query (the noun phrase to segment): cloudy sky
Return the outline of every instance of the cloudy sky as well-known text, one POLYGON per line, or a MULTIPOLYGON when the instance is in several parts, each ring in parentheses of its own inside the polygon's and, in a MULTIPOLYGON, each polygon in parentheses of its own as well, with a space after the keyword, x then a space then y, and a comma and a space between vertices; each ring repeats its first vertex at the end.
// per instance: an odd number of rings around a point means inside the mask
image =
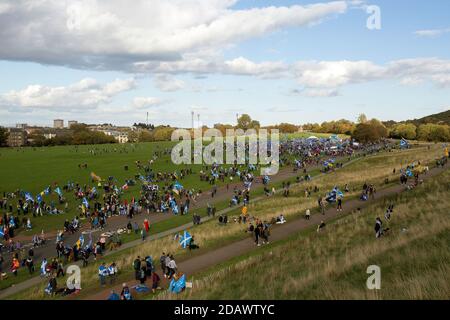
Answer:
POLYGON ((191 110, 200 113, 203 124, 233 123, 237 114, 248 113, 263 124, 320 122, 340 118, 355 120, 358 113, 364 112, 370 117, 399 120, 417 117, 450 109, 450 0, 359 0, 330 2, 309 0, 85 0, 0 0, 0 125, 10 126, 20 122, 32 124, 50 125, 55 118, 93 123, 111 122, 122 126, 145 120, 148 111, 151 123, 190 126, 191 110), (377 20, 375 5, 379 8, 381 20, 377 20))

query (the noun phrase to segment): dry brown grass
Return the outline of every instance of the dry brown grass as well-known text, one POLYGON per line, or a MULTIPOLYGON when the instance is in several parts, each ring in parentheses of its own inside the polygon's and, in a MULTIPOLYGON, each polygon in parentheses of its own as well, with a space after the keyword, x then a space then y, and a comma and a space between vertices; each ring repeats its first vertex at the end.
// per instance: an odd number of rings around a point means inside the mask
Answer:
POLYGON ((207 299, 213 298, 238 299, 245 297, 255 299, 293 299, 297 298, 328 299, 450 299, 450 266, 449 241, 450 220, 448 216, 450 205, 450 190, 445 184, 450 177, 448 170, 444 175, 409 194, 400 196, 390 226, 392 230, 389 235, 376 241, 373 236, 373 222, 376 215, 382 215, 383 207, 372 205, 364 216, 353 215, 342 219, 331 225, 327 232, 320 235, 309 233, 274 248, 267 248, 263 253, 243 260, 195 281, 193 289, 180 296, 169 295, 164 298, 184 298, 207 299), (382 269, 382 289, 378 291, 370 291, 365 288, 365 268, 371 264, 378 264, 382 269), (407 228, 407 232, 401 232, 402 228, 407 228), (238 282, 245 285, 237 286, 238 282), (270 276, 260 277, 261 274, 270 276))

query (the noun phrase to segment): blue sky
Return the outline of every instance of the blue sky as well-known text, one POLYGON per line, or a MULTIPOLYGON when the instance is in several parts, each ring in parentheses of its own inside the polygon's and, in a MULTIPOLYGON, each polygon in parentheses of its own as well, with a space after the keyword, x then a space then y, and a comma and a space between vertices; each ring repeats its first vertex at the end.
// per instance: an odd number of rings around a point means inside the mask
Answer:
POLYGON ((0 0, 0 125, 10 126, 20 122, 50 126, 54 118, 95 123, 110 122, 126 126, 144 120, 148 111, 151 123, 189 126, 191 109, 201 114, 201 122, 210 125, 220 122, 233 123, 236 113, 247 113, 264 124, 287 122, 298 124, 344 118, 355 120, 359 112, 385 120, 399 120, 418 117, 450 109, 450 2, 443 0, 421 1, 394 0, 386 1, 315 1, 217 0, 155 1, 136 0, 135 6, 124 9, 124 0, 100 1, 90 0, 68 1, 44 0, 41 6, 29 6, 29 0, 0 0), (377 5, 381 13, 381 30, 368 30, 366 6, 377 5))

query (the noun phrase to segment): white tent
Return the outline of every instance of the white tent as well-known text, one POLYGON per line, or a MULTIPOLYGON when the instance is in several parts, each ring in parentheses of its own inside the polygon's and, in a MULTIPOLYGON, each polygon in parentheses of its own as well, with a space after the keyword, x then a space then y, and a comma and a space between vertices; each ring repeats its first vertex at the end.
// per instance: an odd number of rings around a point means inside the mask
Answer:
POLYGON ((306 139, 311 140, 317 140, 320 139, 315 136, 311 136, 306 139))

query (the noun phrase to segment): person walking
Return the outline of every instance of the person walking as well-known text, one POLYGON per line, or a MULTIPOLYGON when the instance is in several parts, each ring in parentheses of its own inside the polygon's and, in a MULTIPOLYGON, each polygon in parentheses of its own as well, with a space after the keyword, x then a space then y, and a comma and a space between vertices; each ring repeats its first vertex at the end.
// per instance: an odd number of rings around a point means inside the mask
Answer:
POLYGON ((259 245, 260 247, 259 238, 261 234, 260 235, 260 230, 259 226, 256 226, 254 230, 255 242, 255 243, 258 247, 259 245))
POLYGON ((101 286, 105 286, 106 282, 106 278, 108 274, 108 269, 106 267, 104 263, 101 263, 98 269, 98 273, 101 286))
POLYGON ((305 214, 305 218, 306 220, 310 220, 310 214, 311 216, 310 211, 310 209, 307 209, 305 214))
POLYGON ((337 203, 337 210, 338 212, 342 211, 342 198, 338 198, 337 203))

